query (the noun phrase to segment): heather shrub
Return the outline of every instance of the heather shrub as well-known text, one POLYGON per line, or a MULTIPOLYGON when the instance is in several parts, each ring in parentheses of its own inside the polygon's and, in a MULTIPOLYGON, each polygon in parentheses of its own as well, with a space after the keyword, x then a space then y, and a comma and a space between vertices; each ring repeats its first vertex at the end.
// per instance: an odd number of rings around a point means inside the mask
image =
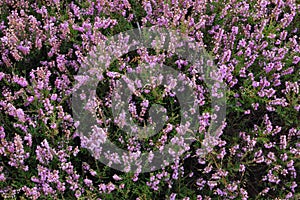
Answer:
POLYGON ((300 34, 300 0, 283 1, 279 0, 243 1, 230 0, 222 1, 180 1, 86 0, 46 0, 42 1, 20 0, 2 0, 0 4, 0 195, 6 199, 275 199, 300 199, 300 167, 300 98, 299 94, 300 60, 299 38, 300 34), (78 127, 85 125, 75 120, 76 113, 72 109, 72 100, 76 77, 95 48, 112 36, 133 29, 140 30, 153 26, 162 27, 179 33, 190 38, 210 56, 217 69, 217 76, 226 86, 226 120, 219 129, 220 135, 211 152, 201 155, 203 143, 213 117, 212 100, 206 83, 193 72, 193 64, 169 52, 152 49, 140 49, 127 53, 110 63, 97 87, 98 104, 95 108, 99 125, 94 138, 105 136, 119 147, 132 153, 132 160, 136 152, 150 152, 164 147, 169 143, 179 143, 187 150, 180 156, 174 156, 174 161, 165 167, 146 173, 116 170, 102 163, 86 148, 87 144, 79 134, 78 127), (141 126, 147 125, 151 106, 157 104, 164 108, 160 112, 168 117, 168 121, 156 135, 146 138, 137 138, 128 134, 114 123, 112 103, 116 81, 121 78, 115 74, 128 74, 144 64, 164 64, 185 74, 188 79, 194 82, 199 108, 198 131, 194 133, 193 142, 188 146, 177 137, 179 121, 189 116, 180 115, 180 103, 167 86, 153 87, 149 85, 140 87, 142 96, 132 95, 130 101, 130 113, 134 122, 141 126))

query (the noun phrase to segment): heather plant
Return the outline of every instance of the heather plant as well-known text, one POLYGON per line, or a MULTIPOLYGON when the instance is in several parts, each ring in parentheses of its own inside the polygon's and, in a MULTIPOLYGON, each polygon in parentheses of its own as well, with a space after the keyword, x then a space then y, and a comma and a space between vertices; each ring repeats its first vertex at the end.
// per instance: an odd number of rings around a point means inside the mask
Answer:
MULTIPOLYGON (((177 0, 168 1, 88 0, 46 0, 42 1, 20 0, 2 0, 0 5, 0 198, 11 199, 195 199, 300 199, 300 167, 300 99, 299 88, 300 66, 300 0, 223 1, 177 0), (211 150, 207 154, 202 153, 205 137, 214 118, 209 86, 200 76, 196 76, 193 63, 171 52, 150 48, 142 48, 126 53, 108 63, 107 70, 102 74, 96 90, 97 104, 91 106, 99 126, 94 128, 93 140, 85 141, 78 131, 85 124, 76 120, 77 113, 72 109, 74 94, 79 79, 77 75, 84 67, 95 50, 112 36, 134 29, 141 34, 152 36, 142 30, 154 26, 171 30, 191 39, 197 47, 205 49, 216 69, 215 76, 226 85, 226 120, 219 130, 219 136, 211 150), (184 145, 176 134, 182 130, 177 127, 181 120, 190 118, 181 114, 178 99, 167 86, 154 87, 154 83, 143 85, 143 81, 136 81, 135 85, 139 87, 141 95, 131 95, 128 112, 136 125, 143 126, 151 124, 151 108, 156 104, 161 105, 158 114, 167 117, 167 123, 163 124, 160 132, 150 137, 136 137, 121 129, 122 116, 114 117, 112 98, 126 90, 116 87, 120 77, 150 66, 163 64, 183 73, 194 87, 199 111, 198 128, 190 145, 184 145), (131 157, 122 160, 133 159, 137 152, 152 152, 172 143, 180 144, 186 150, 179 156, 175 155, 171 163, 154 171, 121 171, 104 164, 88 148, 93 144, 98 148, 103 140, 109 140, 119 147, 131 153, 131 157)), ((117 161, 117 154, 105 154, 98 154, 117 161)), ((177 76, 173 83, 177 83, 183 77, 177 76)), ((87 94, 82 94, 81 99, 87 99, 87 94)), ((148 75, 142 71, 141 78, 148 75)), ((99 58, 102 62, 107 60, 99 58)))

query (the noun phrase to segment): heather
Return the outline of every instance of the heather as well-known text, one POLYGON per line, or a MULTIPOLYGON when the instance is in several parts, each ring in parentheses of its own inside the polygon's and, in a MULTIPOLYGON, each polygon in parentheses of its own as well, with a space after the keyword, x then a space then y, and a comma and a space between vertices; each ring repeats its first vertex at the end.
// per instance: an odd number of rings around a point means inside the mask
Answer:
MULTIPOLYGON (((13 199, 193 199, 300 199, 300 113, 299 79, 300 75, 300 0, 224 1, 212 0, 208 1, 174 0, 170 1, 82 0, 47 0, 43 1, 21 0, 2 0, 0 4, 0 66, 0 193, 2 198, 13 199), (162 149, 170 142, 184 147, 185 151, 181 156, 174 155, 174 161, 167 166, 147 173, 118 171, 102 163, 86 147, 94 142, 81 139, 78 129, 79 125, 72 107, 72 93, 76 84, 78 71, 84 66, 93 50, 109 37, 122 32, 152 26, 164 27, 190 37, 211 56, 217 68, 216 75, 226 86, 226 120, 218 130, 220 136, 211 151, 204 156, 200 155, 203 140, 213 117, 209 92, 203 80, 195 75, 192 64, 168 52, 143 49, 127 53, 111 63, 97 88, 98 104, 94 105, 100 125, 94 129, 94 141, 110 140, 120 147, 132 153, 132 157, 123 159, 134 159, 135 154, 162 149), (179 105, 169 87, 139 86, 143 98, 133 95, 129 105, 129 111, 135 124, 144 125, 151 104, 165 105, 161 112, 168 116, 168 124, 164 124, 159 134, 146 138, 139 138, 129 135, 113 122, 122 122, 122 118, 113 119, 111 98, 115 93, 117 74, 126 74, 138 69, 142 62, 151 64, 163 63, 183 72, 192 81, 196 91, 200 116, 198 120, 199 127, 190 146, 185 144, 179 137, 172 137, 181 130, 177 126, 181 118, 189 116, 178 116, 179 105)), ((117 160, 114 154, 102 156, 117 160)))

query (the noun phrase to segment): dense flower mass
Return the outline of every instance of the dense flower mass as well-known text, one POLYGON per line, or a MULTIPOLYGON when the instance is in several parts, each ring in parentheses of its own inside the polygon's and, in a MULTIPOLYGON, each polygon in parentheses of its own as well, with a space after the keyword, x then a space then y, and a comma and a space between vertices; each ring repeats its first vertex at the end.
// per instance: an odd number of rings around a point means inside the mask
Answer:
MULTIPOLYGON (((205 199, 300 199, 300 193, 300 51, 300 0, 225 0, 172 0, 168 1, 156 0, 36 0, 1 0, 0 6, 0 198, 18 199, 205 199), (169 52, 156 51, 144 48, 127 54, 110 63, 108 71, 102 75, 97 90, 97 105, 87 105, 96 112, 98 126, 93 127, 91 140, 80 137, 77 128, 84 125, 75 120, 71 106, 75 80, 83 84, 86 80, 82 77, 74 77, 87 61, 90 52, 109 37, 122 32, 152 26, 164 27, 189 37, 200 47, 204 48, 212 58, 217 70, 213 76, 226 83, 226 120, 218 130, 219 137, 211 151, 203 156, 201 150, 202 142, 214 117, 208 90, 200 76, 196 76, 195 68, 187 61, 169 52), (135 94, 130 99, 127 113, 122 113, 116 118, 111 117, 112 100, 119 75, 141 70, 143 62, 151 66, 164 63, 185 74, 172 79, 167 87, 159 87, 160 76, 147 85, 137 81, 133 85, 137 86, 144 99, 135 94), (187 77, 195 89, 197 104, 201 113, 198 120, 199 127, 191 145, 186 145, 179 133, 184 132, 179 126, 176 97, 172 90, 183 76, 187 77), (153 150, 163 150, 168 143, 183 147, 184 151, 181 155, 171 151, 173 162, 160 169, 147 173, 131 172, 129 167, 126 172, 117 171, 95 159, 101 155, 115 163, 134 160, 143 152, 150 152, 149 163, 152 163, 153 150), (126 134, 121 128, 128 125, 125 116, 129 115, 136 124, 159 123, 148 117, 150 107, 157 103, 164 106, 158 111, 165 115, 168 121, 157 135, 145 139, 126 134), (128 157, 112 153, 102 155, 101 144, 109 139, 130 153, 128 157), (87 145, 94 150, 93 154, 87 150, 87 145)), ((192 109, 180 118, 185 118, 197 111, 192 109)), ((87 94, 81 94, 80 98, 85 99, 87 94)), ((189 129, 189 124, 184 128, 189 129)))

